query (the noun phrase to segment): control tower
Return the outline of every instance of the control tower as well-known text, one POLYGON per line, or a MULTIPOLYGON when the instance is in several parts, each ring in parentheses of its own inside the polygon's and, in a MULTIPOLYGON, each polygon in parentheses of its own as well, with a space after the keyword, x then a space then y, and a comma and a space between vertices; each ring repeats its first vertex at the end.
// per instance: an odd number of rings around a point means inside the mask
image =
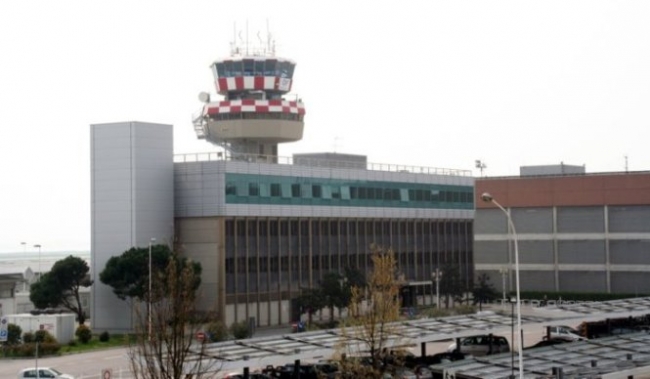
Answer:
POLYGON ((214 76, 217 95, 223 96, 222 100, 212 101, 207 93, 199 93, 199 98, 204 104, 202 111, 193 121, 198 138, 206 140, 223 147, 232 159, 240 159, 275 162, 278 154, 278 144, 302 140, 305 110, 302 100, 296 96, 291 99, 284 98, 292 89, 295 62, 275 56, 275 47, 270 39, 263 48, 249 49, 248 44, 242 48, 232 42, 230 57, 216 61, 210 66, 214 76))

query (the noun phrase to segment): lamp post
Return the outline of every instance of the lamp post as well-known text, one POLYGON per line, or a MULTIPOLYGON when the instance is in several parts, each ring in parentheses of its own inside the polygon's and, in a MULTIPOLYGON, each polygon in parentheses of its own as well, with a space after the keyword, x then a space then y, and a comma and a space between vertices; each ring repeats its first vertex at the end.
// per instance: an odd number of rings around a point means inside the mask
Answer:
POLYGON ((156 242, 156 238, 151 238, 149 242, 148 261, 148 274, 149 278, 148 283, 148 338, 151 343, 152 329, 152 245, 156 242))
POLYGON ((38 256, 38 280, 40 283, 41 275, 42 277, 41 268, 41 246, 40 244, 36 244, 32 247, 37 248, 38 248, 39 255, 38 256))
POLYGON ((492 197, 493 196, 486 192, 481 195, 481 199, 486 202, 490 202, 499 208, 505 215, 508 222, 509 228, 512 232, 514 246, 515 264, 515 286, 516 296, 517 318, 517 334, 519 366, 519 375, 520 379, 524 379, 523 360, 523 354, 522 337, 521 333, 522 329, 521 322, 521 312, 520 289, 519 261, 518 246, 518 242, 516 230, 510 214, 507 210, 492 197))
POLYGON ((436 308, 439 309, 440 307, 440 298, 439 283, 442 276, 442 272, 437 268, 436 269, 431 275, 434 282, 435 280, 436 296, 436 308))
MULTIPOLYGON (((508 301, 510 302, 511 306, 511 342, 514 344, 514 306, 517 300, 513 298, 509 298, 508 301)), ((513 349, 511 349, 511 378, 513 379, 515 378, 514 371, 514 347, 513 345, 513 349)))

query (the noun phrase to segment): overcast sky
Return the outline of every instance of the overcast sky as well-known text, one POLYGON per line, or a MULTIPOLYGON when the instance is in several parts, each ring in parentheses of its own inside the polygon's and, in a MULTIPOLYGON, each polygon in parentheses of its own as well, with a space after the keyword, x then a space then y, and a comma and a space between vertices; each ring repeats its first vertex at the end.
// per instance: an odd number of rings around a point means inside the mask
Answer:
POLYGON ((277 44, 277 55, 297 61, 293 90, 304 100, 307 109, 304 140, 279 147, 281 156, 298 152, 331 151, 365 154, 370 161, 473 170, 477 158, 487 163, 486 176, 518 175, 520 165, 565 164, 586 165, 587 172, 617 171, 630 170, 649 170, 650 80, 650 1, 638 1, 334 1, 320 2, 306 1, 129 1, 5 0, 0 1, 0 251, 22 251, 21 242, 43 245, 43 251, 90 249, 90 213, 89 124, 133 120, 174 124, 175 153, 203 152, 216 149, 195 137, 190 116, 201 108, 196 95, 203 90, 215 93, 209 63, 228 55, 234 26, 243 31, 247 22, 250 37, 266 32, 267 19, 277 44))

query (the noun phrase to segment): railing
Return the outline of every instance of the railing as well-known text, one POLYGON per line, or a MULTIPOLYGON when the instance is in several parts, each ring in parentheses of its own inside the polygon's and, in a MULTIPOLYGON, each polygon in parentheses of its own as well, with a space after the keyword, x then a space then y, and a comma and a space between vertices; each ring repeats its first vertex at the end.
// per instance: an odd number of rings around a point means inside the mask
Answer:
POLYGON ((374 171, 407 173, 433 175, 456 176, 470 177, 472 174, 470 170, 466 170, 406 165, 379 163, 374 163, 362 161, 320 159, 301 156, 291 157, 251 154, 227 154, 223 152, 209 152, 207 153, 179 154, 174 156, 174 162, 178 163, 193 162, 216 161, 235 161, 253 163, 278 164, 324 168, 351 169, 362 169, 374 171))

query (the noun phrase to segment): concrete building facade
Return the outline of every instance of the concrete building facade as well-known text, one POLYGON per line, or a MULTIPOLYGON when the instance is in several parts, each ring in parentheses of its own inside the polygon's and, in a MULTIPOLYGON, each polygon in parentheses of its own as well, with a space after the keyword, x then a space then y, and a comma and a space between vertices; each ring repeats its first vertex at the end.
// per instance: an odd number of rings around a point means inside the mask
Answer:
POLYGON ((650 287, 650 172, 631 172, 630 173, 584 174, 526 177, 484 178, 476 180, 476 192, 478 200, 476 204, 474 249, 477 273, 487 273, 497 288, 502 289, 502 274, 506 276, 506 290, 514 290, 514 249, 505 214, 491 204, 480 201, 480 194, 487 192, 509 211, 515 226, 519 243, 520 279, 521 290, 595 292, 641 294, 646 293, 650 287))
POLYGON ((188 159, 179 156, 175 165, 175 203, 176 233, 182 252, 203 265, 201 303, 206 310, 216 310, 227 323, 255 318, 258 325, 278 325, 295 321, 300 313, 292 300, 299 296, 301 290, 317 287, 320 279, 328 272, 342 273, 346 266, 368 271, 372 244, 394 251, 406 285, 402 294, 404 305, 413 304, 419 296, 431 293, 431 273, 444 265, 454 265, 469 287, 473 279, 472 260, 473 178, 463 171, 429 174, 275 164, 261 162, 229 161, 181 162, 188 159))
POLYGON ((173 238, 174 182, 172 125, 137 122, 121 122, 91 125, 91 271, 93 279, 91 313, 93 328, 98 330, 125 331, 132 329, 133 315, 128 304, 115 296, 110 288, 99 281, 99 275, 111 257, 120 255, 130 248, 147 246, 154 237, 158 243, 171 243, 173 238))

